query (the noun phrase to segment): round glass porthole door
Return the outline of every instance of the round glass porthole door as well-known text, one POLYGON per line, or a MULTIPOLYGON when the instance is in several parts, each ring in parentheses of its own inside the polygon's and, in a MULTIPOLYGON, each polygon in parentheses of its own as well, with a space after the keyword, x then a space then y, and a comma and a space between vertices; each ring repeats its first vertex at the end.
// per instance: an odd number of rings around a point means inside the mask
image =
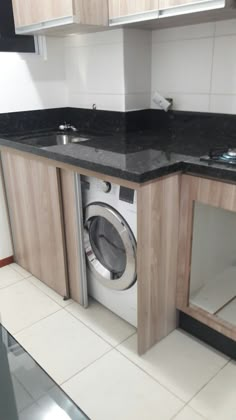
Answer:
POLYGON ((85 212, 85 222, 84 231, 85 251, 89 268, 97 279, 107 288, 118 290, 125 290, 132 286, 136 279, 136 242, 131 230, 120 214, 116 212, 113 208, 101 203, 95 203, 86 207, 85 212))

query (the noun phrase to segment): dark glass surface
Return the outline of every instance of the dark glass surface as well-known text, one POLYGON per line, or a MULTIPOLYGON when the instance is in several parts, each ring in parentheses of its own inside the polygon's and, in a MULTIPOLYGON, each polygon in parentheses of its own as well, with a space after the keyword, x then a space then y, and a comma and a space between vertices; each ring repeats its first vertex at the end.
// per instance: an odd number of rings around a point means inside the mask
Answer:
POLYGON ((92 248, 99 262, 111 272, 113 273, 113 280, 121 277, 125 270, 126 264, 126 254, 124 245, 122 240, 119 234, 113 225, 103 217, 94 217, 90 223, 89 232, 92 248))
POLYGON ((56 384, 5 329, 0 324, 0 420, 84 420, 88 418, 56 384))

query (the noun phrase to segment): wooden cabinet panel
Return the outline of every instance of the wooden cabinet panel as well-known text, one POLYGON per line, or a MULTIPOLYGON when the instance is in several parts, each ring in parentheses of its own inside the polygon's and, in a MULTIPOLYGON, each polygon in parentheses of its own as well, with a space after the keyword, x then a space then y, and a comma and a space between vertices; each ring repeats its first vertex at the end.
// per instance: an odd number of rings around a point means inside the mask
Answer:
POLYGON ((2 159, 11 224, 12 231, 15 261, 61 295, 62 296, 68 296, 67 271, 64 247, 65 243, 61 202, 60 182, 58 170, 43 163, 25 158, 8 152, 2 152, 2 159))
MULTIPOLYGON (((75 22, 87 25, 108 25, 108 5, 107 0, 13 0, 13 6, 15 26, 17 28, 45 23, 44 28, 47 23, 50 25, 50 21, 53 21, 57 19, 61 19, 75 16, 75 22)), ((52 24, 56 27, 55 23, 52 24)))
POLYGON ((109 0, 109 17, 110 19, 122 16, 126 16, 131 15, 138 13, 145 12, 153 10, 157 10, 159 6, 159 0, 109 0))
POLYGON ((174 175, 145 185, 141 185, 138 191, 138 300, 138 350, 141 355, 153 345, 167 335, 176 328, 177 321, 176 314, 176 291, 177 269, 178 233, 179 209, 179 175, 174 175))
POLYGON ((189 302, 190 292, 190 285, 192 257, 193 228, 194 212, 194 206, 195 202, 230 211, 236 212, 236 185, 223 182, 186 175, 182 175, 181 188, 180 215, 179 241, 178 262, 177 300, 177 308, 201 322, 232 339, 236 340, 236 327, 213 314, 189 302))
POLYGON ((64 17, 73 16, 73 5, 72 0, 13 0, 13 6, 15 25, 17 27, 19 27, 36 24, 47 21, 64 17))

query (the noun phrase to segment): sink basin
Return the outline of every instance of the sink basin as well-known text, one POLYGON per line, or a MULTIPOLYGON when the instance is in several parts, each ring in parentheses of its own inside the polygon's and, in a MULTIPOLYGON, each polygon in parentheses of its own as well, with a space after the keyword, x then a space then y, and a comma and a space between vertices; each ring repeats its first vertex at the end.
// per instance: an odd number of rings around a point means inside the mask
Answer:
POLYGON ((49 147, 57 145, 78 144, 87 141, 91 139, 90 137, 77 133, 52 133, 52 134, 30 135, 26 137, 20 139, 20 142, 25 144, 34 146, 42 148, 49 147))
POLYGON ((57 134, 56 137, 56 141, 58 145, 63 145, 73 143, 78 143, 86 141, 87 141, 91 138, 87 137, 78 135, 77 136, 73 135, 63 134, 57 134))

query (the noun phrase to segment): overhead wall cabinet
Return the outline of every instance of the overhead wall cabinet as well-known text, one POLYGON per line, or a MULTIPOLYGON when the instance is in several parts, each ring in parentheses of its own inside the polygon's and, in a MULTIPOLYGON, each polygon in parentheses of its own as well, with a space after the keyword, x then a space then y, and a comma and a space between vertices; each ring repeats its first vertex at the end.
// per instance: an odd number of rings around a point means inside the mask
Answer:
POLYGON ((235 6, 235 0, 145 0, 109 0, 109 25, 112 26, 128 24, 132 26, 153 29, 165 26, 174 26, 177 24, 184 24, 198 21, 200 22, 207 19, 211 20, 214 16, 220 18, 230 18, 229 10, 232 10, 235 6), (139 21, 140 26, 137 25, 139 21))
POLYGON ((13 8, 16 34, 45 33, 58 29, 65 32, 70 31, 74 32, 78 31, 81 26, 108 26, 108 7, 107 0, 13 0, 13 8))
POLYGON ((159 0, 159 17, 161 18, 181 15, 194 13, 199 12, 205 12, 213 10, 222 9, 226 7, 226 0, 159 0))

